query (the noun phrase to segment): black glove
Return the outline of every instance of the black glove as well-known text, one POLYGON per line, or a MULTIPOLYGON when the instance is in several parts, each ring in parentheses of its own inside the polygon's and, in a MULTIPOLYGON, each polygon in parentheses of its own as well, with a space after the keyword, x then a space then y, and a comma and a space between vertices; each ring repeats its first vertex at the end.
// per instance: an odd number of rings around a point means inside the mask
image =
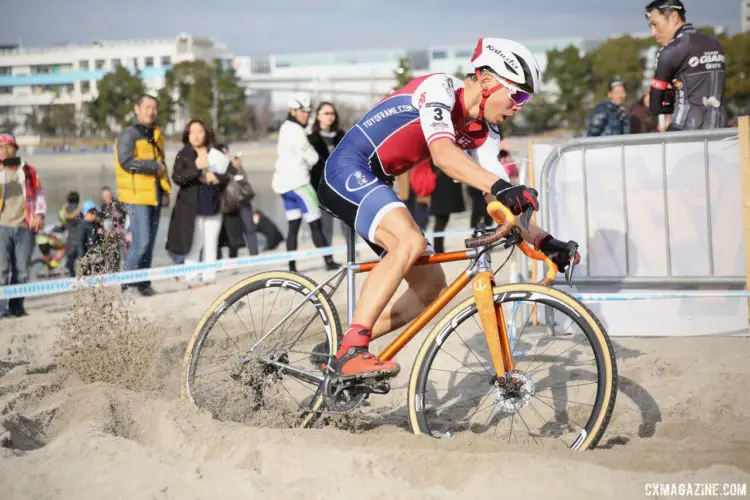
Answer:
POLYGON ((516 216, 522 213, 528 208, 532 206, 534 210, 538 210, 539 204, 536 191, 523 185, 514 185, 500 178, 492 187, 492 194, 516 216))
POLYGON ((541 233, 546 235, 541 240, 537 247, 541 251, 556 264, 560 272, 565 272, 565 268, 571 263, 571 255, 575 249, 574 255, 572 259, 576 266, 580 261, 580 255, 577 250, 578 244, 574 241, 565 242, 558 240, 546 233, 541 233))

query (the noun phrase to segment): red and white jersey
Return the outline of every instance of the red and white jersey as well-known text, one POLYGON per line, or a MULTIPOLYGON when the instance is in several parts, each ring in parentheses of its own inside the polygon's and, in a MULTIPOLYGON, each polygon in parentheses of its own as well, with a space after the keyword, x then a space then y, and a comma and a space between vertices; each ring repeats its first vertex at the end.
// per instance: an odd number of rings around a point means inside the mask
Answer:
POLYGON ((428 146, 434 141, 444 138, 453 141, 484 168, 507 181, 507 175, 498 158, 501 137, 498 129, 486 123, 469 118, 463 102, 463 81, 445 73, 438 73, 416 78, 403 87, 383 99, 355 124, 336 148, 337 155, 346 154, 364 155, 368 160, 370 168, 379 178, 386 178, 402 174, 430 157, 428 146))

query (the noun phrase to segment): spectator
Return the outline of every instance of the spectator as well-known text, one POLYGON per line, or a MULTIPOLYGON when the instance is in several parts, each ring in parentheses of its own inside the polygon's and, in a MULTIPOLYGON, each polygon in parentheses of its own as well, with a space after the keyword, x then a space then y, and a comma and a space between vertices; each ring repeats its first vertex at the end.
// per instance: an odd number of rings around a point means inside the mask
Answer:
MULTIPOLYGON (((395 189, 399 197, 404 203, 407 209, 411 214, 420 229, 425 232, 429 221, 431 194, 418 195, 414 190, 412 177, 415 169, 413 169, 408 172, 396 177, 395 185, 395 189)), ((424 162, 429 163, 430 167, 434 170, 430 161, 425 159, 424 162)))
POLYGON ((112 190, 109 186, 104 186, 101 191, 101 197, 102 201, 101 212, 102 224, 105 229, 113 231, 117 234, 124 234, 127 215, 125 207, 120 201, 116 199, 112 190))
POLYGON ((508 177, 510 183, 515 185, 519 184, 519 170, 509 151, 505 149, 501 149, 498 155, 498 159, 504 168, 508 177))
MULTIPOLYGON (((324 165, 333 150, 345 135, 339 124, 339 118, 336 109, 332 103, 323 100, 317 107, 315 120, 312 127, 312 133, 307 137, 320 158, 310 171, 311 184, 316 192, 320 183, 324 165)), ((321 214, 321 221, 324 235, 328 244, 331 245, 333 240, 333 216, 328 212, 324 210, 321 214)), ((340 220, 340 225, 344 234, 346 225, 340 220)))
POLYGON ((493 219, 486 211, 487 204, 484 197, 483 193, 479 190, 470 186, 467 186, 468 195, 471 201, 470 227, 473 229, 491 227, 493 223, 493 219))
POLYGON ((112 190, 109 186, 103 186, 101 193, 102 204, 100 214, 102 226, 107 236, 107 240, 113 247, 111 251, 113 255, 110 257, 118 262, 118 266, 116 270, 119 270, 119 264, 122 258, 122 254, 125 249, 127 214, 125 207, 120 201, 116 199, 112 190))
MULTIPOLYGON (((434 190, 431 195, 430 212, 435 218, 434 227, 435 232, 444 232, 450 219, 450 214, 462 212, 466 210, 462 193, 462 185, 446 175, 436 167, 437 178, 434 190)), ((435 236, 434 241, 434 252, 441 253, 445 252, 444 243, 444 237, 435 236)))
POLYGON ((649 89, 647 88, 641 92, 641 98, 632 104, 628 110, 628 114, 630 118, 630 133, 634 134, 643 133, 652 133, 658 131, 657 123, 649 108, 650 104, 650 98, 649 89))
POLYGON ((615 80, 609 83, 608 99, 599 103, 595 108, 590 120, 587 135, 588 137, 621 135, 629 133, 629 119, 623 107, 623 104, 627 95, 623 82, 615 80))
MULTIPOLYGON (((486 201, 482 192, 474 188, 467 186, 469 197, 471 201, 471 205, 470 226, 472 229, 489 227, 493 225, 493 220, 486 210, 486 201)), ((507 138, 502 138, 500 145, 501 148, 498 154, 498 160, 503 166, 511 184, 519 184, 519 170, 509 150, 510 142, 507 138)))
POLYGON ((78 229, 76 236, 76 243, 78 258, 78 274, 84 276, 95 275, 113 271, 108 249, 105 239, 105 232, 101 222, 101 215, 94 201, 86 200, 82 206, 83 220, 78 229))
POLYGON ((650 90, 650 107, 652 114, 660 117, 658 131, 676 131, 721 128, 726 126, 727 116, 724 103, 725 81, 725 55, 721 44, 717 38, 700 32, 686 18, 686 8, 680 0, 653 0, 644 8, 653 39, 662 47, 658 52, 650 90))
MULTIPOLYGON (((184 146, 177 154, 173 170, 172 178, 179 187, 177 198, 171 217, 166 248, 172 254, 185 255, 184 264, 195 264, 200 262, 202 251, 204 263, 216 262, 219 235, 222 223, 222 215, 220 211, 220 191, 228 182, 227 169, 230 163, 228 157, 213 147, 213 132, 202 120, 192 119, 185 128, 182 140, 184 146)), ((186 276, 186 282, 189 288, 193 288, 214 282, 216 278, 216 271, 204 271, 201 276, 197 273, 186 276)))
MULTIPOLYGON (((46 208, 43 188, 34 168, 17 155, 19 148, 14 136, 9 133, 0 133, 0 285, 23 284, 28 281, 30 257, 34 247, 34 234, 44 227, 46 208)), ((0 317, 19 317, 27 315, 23 298, 15 298, 8 301, 0 301, 0 317)))
POLYGON ((266 245, 263 251, 271 251, 278 247, 279 244, 284 241, 283 235, 271 219, 266 216, 263 212, 256 208, 253 212, 253 218, 257 232, 262 233, 266 240, 266 245))
POLYGON ((73 191, 69 193, 66 199, 66 205, 63 206, 58 213, 58 217, 61 225, 61 228, 67 232, 65 245, 66 263, 67 272, 71 276, 75 276, 75 267, 76 261, 79 256, 76 244, 79 226, 83 218, 81 213, 80 196, 78 192, 73 191))
POLYGON ((78 233, 77 238, 81 257, 82 257, 94 250, 104 241, 104 231, 101 222, 101 218, 94 200, 86 200, 82 206, 83 222, 80 227, 82 228, 78 233))
POLYGON ((221 144, 215 147, 225 153, 232 163, 228 166, 229 183, 235 185, 228 185, 223 194, 222 210, 224 218, 219 239, 220 248, 228 245, 230 258, 237 257, 239 248, 246 245, 250 255, 258 255, 258 247, 256 229, 253 214, 252 200, 255 195, 241 162, 241 154, 231 155, 228 146, 221 144))
MULTIPOLYGON (((303 217, 310 226, 314 243, 317 248, 327 247, 327 242, 322 231, 321 216, 317 194, 310 183, 310 169, 318 162, 318 154, 308 140, 304 128, 308 122, 311 109, 311 100, 308 94, 296 93, 288 100, 288 114, 279 131, 277 150, 278 154, 272 181, 272 189, 282 197, 288 222, 287 251, 296 251, 298 242, 298 233, 303 217)), ((324 259, 327 270, 337 270, 341 265, 332 260, 332 255, 325 255, 324 259)), ((296 271, 296 262, 290 259, 288 268, 292 271, 296 271)))
MULTIPOLYGON (((121 202, 125 205, 129 220, 129 228, 132 235, 124 267, 126 271, 150 268, 162 207, 168 207, 171 188, 168 172, 165 162, 163 137, 159 126, 155 124, 158 111, 158 101, 150 95, 142 95, 135 106, 135 121, 121 132, 115 144, 115 161, 118 192, 121 202)), ((155 293, 149 280, 128 285, 123 285, 123 289, 134 286, 143 296, 151 296, 155 293)))

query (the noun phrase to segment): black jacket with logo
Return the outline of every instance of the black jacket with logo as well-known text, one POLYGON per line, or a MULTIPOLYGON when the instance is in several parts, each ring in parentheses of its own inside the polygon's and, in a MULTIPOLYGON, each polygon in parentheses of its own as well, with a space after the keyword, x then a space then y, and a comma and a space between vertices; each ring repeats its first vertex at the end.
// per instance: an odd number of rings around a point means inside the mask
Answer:
POLYGON ((689 130, 721 128, 726 126, 727 118, 723 105, 725 70, 723 49, 717 39, 696 31, 692 24, 687 23, 679 29, 672 40, 658 52, 655 73, 650 92, 650 106, 652 114, 672 114, 669 130, 689 130))

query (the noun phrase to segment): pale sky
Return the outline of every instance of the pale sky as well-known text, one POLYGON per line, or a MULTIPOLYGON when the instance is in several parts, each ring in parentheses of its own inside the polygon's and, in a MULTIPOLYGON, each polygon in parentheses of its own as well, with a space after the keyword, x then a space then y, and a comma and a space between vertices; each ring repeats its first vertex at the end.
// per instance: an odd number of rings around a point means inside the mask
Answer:
MULTIPOLYGON (((10 0, 3 8, 4 23, 0 36, 1 43, 15 43, 21 40, 27 47, 67 42, 87 44, 94 40, 117 40, 147 38, 173 38, 180 32, 209 36, 227 44, 234 55, 337 50, 423 48, 433 45, 473 44, 480 36, 493 36, 528 41, 559 37, 583 36, 589 38, 603 38, 614 33, 648 31, 643 11, 648 0, 463 0, 327 0, 317 1, 289 0, 156 0, 144 1, 122 0, 10 0)), ((740 0, 684 0, 689 23, 727 26, 732 34, 740 29, 740 0)))

